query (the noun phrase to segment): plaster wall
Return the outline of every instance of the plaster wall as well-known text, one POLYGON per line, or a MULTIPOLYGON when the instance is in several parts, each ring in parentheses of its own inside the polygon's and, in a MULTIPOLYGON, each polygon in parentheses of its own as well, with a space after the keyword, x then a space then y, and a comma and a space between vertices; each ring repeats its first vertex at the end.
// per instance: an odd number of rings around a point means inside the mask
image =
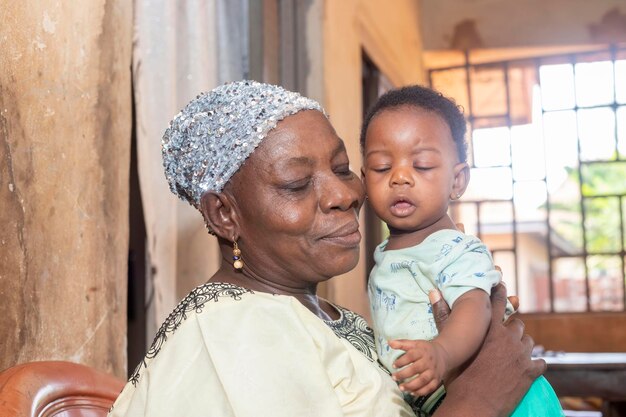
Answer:
POLYGON ((122 377, 126 375, 126 294, 128 235, 128 180, 131 121, 131 76, 132 2, 117 0, 86 0, 69 4, 51 0, 35 2, 3 2, 0 8, 0 123, 0 356, 0 370, 26 361, 59 359, 83 363, 122 377))
POLYGON ((623 0, 533 0, 517 1, 489 0, 421 0, 421 24, 424 48, 428 50, 529 47, 536 46, 563 45, 577 45, 626 41, 626 5, 623 0))

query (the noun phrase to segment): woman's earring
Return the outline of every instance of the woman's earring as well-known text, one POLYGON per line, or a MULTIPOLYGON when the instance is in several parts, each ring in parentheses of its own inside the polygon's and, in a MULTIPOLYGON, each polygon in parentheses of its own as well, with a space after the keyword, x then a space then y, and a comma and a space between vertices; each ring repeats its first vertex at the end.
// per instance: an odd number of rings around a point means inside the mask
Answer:
POLYGON ((234 242, 233 253, 233 267, 237 270, 241 270, 243 267, 243 262, 241 259, 241 251, 238 247, 238 245, 236 241, 234 242))

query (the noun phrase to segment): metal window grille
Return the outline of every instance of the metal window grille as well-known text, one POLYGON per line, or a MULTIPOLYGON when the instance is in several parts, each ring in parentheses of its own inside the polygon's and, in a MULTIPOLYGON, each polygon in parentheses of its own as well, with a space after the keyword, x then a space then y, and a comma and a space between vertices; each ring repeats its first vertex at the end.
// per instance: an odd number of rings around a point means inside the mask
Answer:
POLYGON ((430 85, 455 99, 463 108, 468 121, 469 160, 472 176, 468 193, 451 207, 452 218, 465 224, 467 231, 483 239, 492 250, 496 263, 502 265, 504 278, 521 297, 522 312, 625 311, 626 212, 626 48, 613 46, 606 49, 524 59, 472 64, 467 53, 464 65, 429 70, 430 85))

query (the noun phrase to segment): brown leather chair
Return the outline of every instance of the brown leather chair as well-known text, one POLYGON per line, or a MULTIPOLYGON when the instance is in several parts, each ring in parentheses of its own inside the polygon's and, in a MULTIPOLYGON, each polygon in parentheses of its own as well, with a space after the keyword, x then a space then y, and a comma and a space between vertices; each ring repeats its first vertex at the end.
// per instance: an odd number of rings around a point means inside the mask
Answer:
POLYGON ((124 382, 110 375, 86 366, 69 362, 57 361, 44 361, 40 362, 32 362, 14 366, 0 373, 0 417, 102 417, 106 415, 110 407, 124 386, 124 382))

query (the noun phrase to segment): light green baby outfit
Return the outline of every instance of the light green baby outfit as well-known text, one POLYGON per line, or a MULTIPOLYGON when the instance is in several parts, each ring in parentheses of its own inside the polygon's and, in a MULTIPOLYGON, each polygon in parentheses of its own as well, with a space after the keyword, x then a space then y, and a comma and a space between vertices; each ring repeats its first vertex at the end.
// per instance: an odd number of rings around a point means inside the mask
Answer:
MULTIPOLYGON (((451 309, 459 297, 469 290, 480 289, 489 294, 493 286, 501 281, 501 273, 494 266, 491 254, 478 238, 454 230, 446 229, 434 233, 416 246, 395 250, 385 250, 388 241, 381 243, 375 250, 374 257, 376 264, 370 275, 368 290, 377 352, 381 363, 391 372, 396 371, 391 365, 404 351, 391 349, 387 342, 394 339, 431 340, 438 334, 428 296, 430 290, 438 288, 451 309)), ((562 416, 561 408, 552 388, 543 377, 535 382, 516 411, 514 417, 531 416, 562 416)), ((445 390, 441 388, 429 396, 421 398, 407 398, 418 415, 428 415, 436 409, 445 395, 445 390)), ((514 312, 510 302, 507 306, 506 317, 514 312)))

